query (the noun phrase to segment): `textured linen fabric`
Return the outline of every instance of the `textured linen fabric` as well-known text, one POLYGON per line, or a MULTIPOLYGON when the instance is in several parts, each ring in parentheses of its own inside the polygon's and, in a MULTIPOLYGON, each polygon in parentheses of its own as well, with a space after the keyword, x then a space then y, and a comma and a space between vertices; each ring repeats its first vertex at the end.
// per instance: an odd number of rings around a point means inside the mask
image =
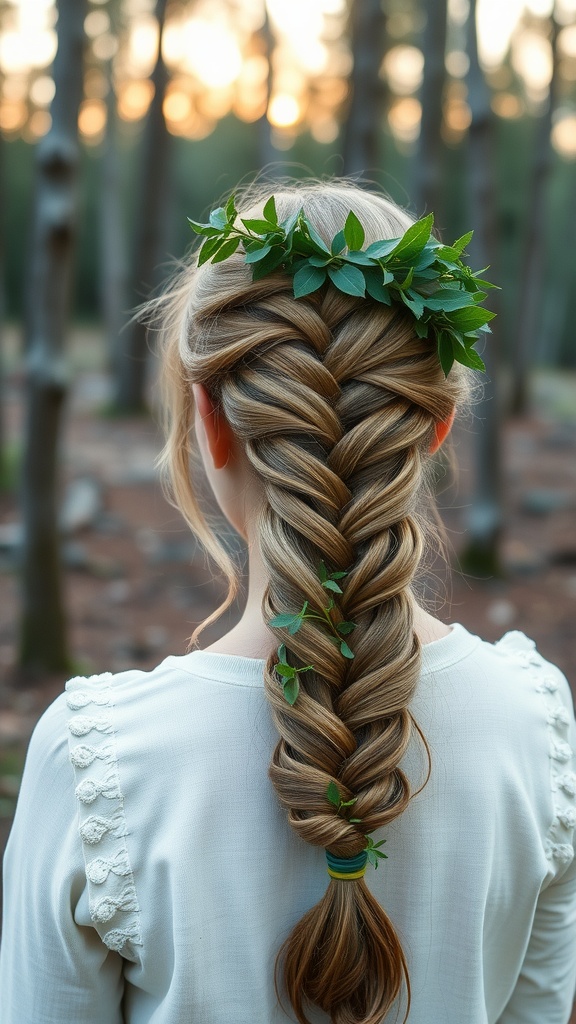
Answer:
MULTIPOLYGON (((1 1024, 278 1024, 295 1019, 278 1005, 272 981, 275 953, 297 920, 321 897, 328 883, 324 852, 301 842, 290 829, 267 776, 268 764, 277 739, 264 693, 262 660, 197 651, 167 659, 155 669, 73 679, 40 719, 30 742, 17 810, 4 861, 5 897, 0 973, 1 1024)), ((542 659, 525 635, 511 632, 495 645, 487 644, 456 623, 449 635, 424 647, 422 676, 411 710, 430 743, 432 778, 402 816, 374 839, 386 838, 387 859, 365 879, 396 925, 407 957, 412 987, 411 1024, 568 1024, 576 980, 576 861, 573 842, 576 819, 576 726, 570 688, 560 671, 542 659)), ((415 789, 423 782, 426 760, 415 740, 402 763, 415 789)), ((402 1020, 406 1006, 403 998, 385 1021, 402 1020)), ((312 1021, 327 1022, 327 1015, 313 1009, 312 1021)))

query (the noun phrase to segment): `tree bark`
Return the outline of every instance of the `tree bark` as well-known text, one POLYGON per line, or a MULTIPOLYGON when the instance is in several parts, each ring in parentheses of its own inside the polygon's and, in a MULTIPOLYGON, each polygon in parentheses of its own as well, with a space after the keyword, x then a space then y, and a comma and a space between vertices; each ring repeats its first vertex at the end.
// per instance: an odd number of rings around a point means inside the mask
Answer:
POLYGON ((350 19, 353 66, 351 78, 351 98, 344 130, 343 151, 343 174, 348 175, 364 175, 377 171, 379 162, 379 143, 381 132, 382 100, 384 89, 379 73, 384 51, 386 35, 386 16, 383 11, 381 0, 353 0, 350 19))
POLYGON ((443 145, 441 133, 445 79, 445 59, 447 24, 447 0, 428 0, 426 7, 426 22, 422 46, 424 58, 424 69, 421 96, 422 115, 420 131, 414 165, 414 183, 412 192, 414 205, 420 215, 438 209, 441 178, 441 160, 443 145))
MULTIPOLYGON (((499 547, 502 529, 501 412, 498 389, 499 365, 495 335, 489 335, 482 357, 486 365, 482 396, 474 408, 478 425, 472 436, 474 477, 472 499, 467 525, 467 545, 460 557, 464 570, 485 575, 501 575, 499 547)), ((468 29, 468 54, 470 63, 467 81, 469 102, 472 116, 467 144, 467 155, 470 222, 474 229, 474 236, 468 248, 471 264, 478 269, 486 267, 495 248, 496 235, 494 201, 495 185, 492 170, 492 115, 489 90, 479 62, 476 25, 476 0, 471 0, 468 29)))
POLYGON ((26 350, 26 418, 22 492, 24 532, 23 572, 23 606, 19 659, 21 668, 31 671, 67 670, 70 664, 67 647, 58 523, 57 472, 61 416, 67 388, 67 374, 64 358, 64 341, 69 311, 77 210, 76 194, 79 153, 77 130, 78 112, 82 94, 85 2, 81 0, 58 0, 58 46, 53 72, 56 89, 51 108, 52 128, 37 147, 31 258, 28 293, 28 336, 26 350))
MULTIPOLYGON (((146 293, 155 283, 157 268, 161 255, 161 243, 164 236, 163 219, 167 196, 167 176, 170 138, 163 113, 163 103, 169 75, 162 56, 162 42, 167 0, 157 0, 155 14, 159 27, 158 53, 155 67, 151 77, 154 93, 145 123, 140 166, 142 173, 139 201, 136 212, 135 227, 134 275, 132 287, 132 305, 136 306, 145 299, 146 293)), ((140 413, 146 411, 147 327, 135 319, 122 334, 118 351, 118 371, 116 381, 115 407, 119 413, 140 413)))
MULTIPOLYGON (((113 60, 106 62, 106 70, 109 88, 107 96, 107 120, 102 158, 101 231, 101 305, 106 334, 110 369, 114 380, 118 371, 118 353, 122 328, 125 324, 128 301, 128 273, 126 253, 126 232, 122 201, 121 156, 119 149, 117 102, 114 86, 113 60)), ((120 31, 118 0, 113 0, 108 5, 112 30, 117 36, 120 31)))
POLYGON ((524 261, 518 305, 518 316, 513 347, 513 370, 510 409, 514 416, 526 413, 529 402, 529 384, 530 374, 538 341, 538 334, 543 322, 540 313, 542 298, 542 280, 544 271, 547 194, 547 186, 553 164, 553 153, 551 141, 552 120, 559 84, 559 62, 557 48, 558 22, 552 12, 552 37, 553 69, 545 111, 541 116, 536 127, 528 210, 528 227, 524 250, 524 261))

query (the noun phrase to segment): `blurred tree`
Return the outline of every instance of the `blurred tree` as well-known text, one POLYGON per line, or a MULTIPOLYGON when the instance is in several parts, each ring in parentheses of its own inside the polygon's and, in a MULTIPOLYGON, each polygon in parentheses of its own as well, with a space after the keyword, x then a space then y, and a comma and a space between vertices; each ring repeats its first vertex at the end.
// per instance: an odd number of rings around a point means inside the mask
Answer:
MULTIPOLYGON (((4 257, 4 225, 3 218, 0 222, 0 491, 7 481, 8 473, 5 411, 4 326, 6 311, 5 272, 4 257)), ((0 210, 4 210, 4 141, 0 135, 0 210)))
MULTIPOLYGON (((162 54, 162 46, 167 0, 156 0, 155 15, 159 26, 157 58, 151 77, 154 92, 144 127, 140 163, 140 188, 135 220, 135 243, 132 264, 134 268, 131 295, 131 306, 139 305, 155 282, 158 265, 161 258, 164 233, 164 214, 168 191, 167 178, 171 137, 168 132, 163 109, 164 98, 169 76, 162 54)), ((114 406, 119 413, 139 413, 146 410, 147 328, 140 320, 132 320, 119 339, 114 406)))
POLYGON ((266 83, 266 108, 258 121, 259 139, 259 162, 261 168, 266 168, 271 175, 282 173, 282 169, 279 165, 279 152, 273 144, 272 127, 268 118, 268 107, 272 92, 273 78, 273 57, 275 41, 267 8, 265 5, 264 14, 264 20, 261 31, 264 48, 264 54, 267 60, 268 68, 266 83))
POLYGON ((374 174, 379 164, 379 157, 384 86, 379 74, 384 54, 387 49, 387 19, 380 0, 352 0, 350 15, 350 29, 353 64, 351 79, 351 96, 344 128, 343 145, 343 174, 374 174))
POLYGON ((58 47, 53 70, 55 92, 51 107, 52 126, 36 150, 36 179, 32 218, 32 243, 27 293, 29 334, 26 347, 26 417, 22 488, 24 532, 23 601, 19 659, 22 669, 64 671, 69 668, 59 544, 57 486, 57 457, 62 408, 67 389, 67 376, 64 358, 64 340, 70 301, 73 249, 77 222, 78 115, 83 89, 84 0, 58 0, 58 47))
POLYGON ((414 206, 419 215, 438 210, 442 168, 443 143, 441 130, 442 124, 444 89, 446 75, 445 60, 447 25, 447 0, 428 0, 426 6, 426 19, 422 45, 424 68, 421 90, 421 103, 422 109, 420 133, 414 160, 414 180, 412 192, 414 206))
MULTIPOLYGON (((467 545, 460 557, 463 570, 488 575, 501 575, 499 548, 502 526, 501 415, 498 390, 499 364, 495 335, 489 335, 483 356, 487 372, 482 384, 482 395, 474 407, 478 426, 473 433, 473 491, 467 526, 467 545)), ((479 62, 476 20, 476 0, 471 0, 467 30, 467 47, 469 62, 467 81, 471 120, 467 141, 467 163, 469 223, 474 226, 474 236, 468 248, 471 264, 479 269, 487 267, 496 244, 495 213, 495 183, 492 171, 493 161, 492 114, 489 89, 479 62)))
MULTIPOLYGON (((106 126, 102 156, 100 276, 101 305, 107 340, 110 367, 116 380, 118 355, 120 345, 120 334, 126 318, 125 313, 128 301, 128 274, 126 244, 126 222, 123 211, 120 139, 112 54, 103 64, 108 86, 106 101, 106 126)), ((110 19, 110 30, 117 39, 121 30, 120 0, 109 0, 107 8, 110 19)))
POLYGON ((524 243, 524 262, 522 267, 515 334, 513 344, 512 386, 510 408, 513 415, 520 415, 526 413, 529 400, 529 377, 543 324, 541 309, 543 298, 542 284, 545 267, 545 242, 546 232, 548 184, 554 161, 551 139, 552 124, 559 83, 559 59, 557 41, 559 28, 553 8, 551 23, 552 72, 545 108, 537 123, 534 135, 533 159, 526 208, 528 212, 526 237, 524 243))

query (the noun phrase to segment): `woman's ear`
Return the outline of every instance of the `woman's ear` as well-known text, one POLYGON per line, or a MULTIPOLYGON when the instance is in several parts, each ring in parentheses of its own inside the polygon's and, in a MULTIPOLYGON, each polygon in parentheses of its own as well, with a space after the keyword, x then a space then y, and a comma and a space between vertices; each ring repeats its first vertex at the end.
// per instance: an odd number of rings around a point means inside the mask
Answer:
POLYGON ((224 416, 218 409, 209 393, 203 384, 193 382, 192 386, 196 407, 202 423, 207 445, 215 469, 221 469, 228 464, 233 448, 233 437, 229 426, 224 416))
POLYGON ((450 432, 455 418, 456 410, 455 407, 449 416, 446 420, 439 421, 435 424, 434 437, 429 450, 431 454, 435 453, 441 446, 450 432))

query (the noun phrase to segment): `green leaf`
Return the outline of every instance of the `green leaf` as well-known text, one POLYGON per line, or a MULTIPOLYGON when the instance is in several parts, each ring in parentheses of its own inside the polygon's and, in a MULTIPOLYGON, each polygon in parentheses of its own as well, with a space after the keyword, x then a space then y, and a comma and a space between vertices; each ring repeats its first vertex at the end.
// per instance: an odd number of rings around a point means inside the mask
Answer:
POLYGON ((235 205, 235 197, 233 193, 229 198, 226 204, 225 210, 226 216, 228 223, 232 225, 237 216, 237 211, 235 205))
POLYGON ((392 299, 389 290, 384 284, 384 279, 381 271, 377 270, 375 272, 369 271, 364 271, 364 277, 368 294, 377 301, 387 305, 391 305, 392 299))
POLYGON ((321 583, 323 587, 336 593, 342 594, 343 592, 339 585, 332 579, 328 579, 321 583))
POLYGON ((474 348, 466 348, 465 355, 461 356, 458 354, 456 357, 462 364, 474 369, 484 372, 486 368, 484 362, 474 348))
POLYGON ((347 820, 351 823, 361 823, 362 819, 354 818, 350 818, 347 820))
POLYGON ((347 574, 348 576, 348 571, 336 571, 330 574, 330 579, 337 579, 344 578, 347 574))
POLYGON ((335 806, 339 808, 341 799, 339 790, 337 786, 333 780, 331 780, 327 788, 326 792, 326 796, 329 802, 335 806))
POLYGON ((278 268, 285 260, 286 256, 285 252, 281 246, 275 245, 270 250, 268 254, 252 265, 252 274, 253 280, 258 280, 278 268))
POLYGON ((472 238, 474 233, 473 231, 469 231, 469 232, 462 236, 453 243, 451 248, 455 250, 461 255, 469 244, 472 238))
POLYGON ((472 307, 465 309, 456 310, 447 314, 447 319, 463 333, 468 333, 478 329, 494 318, 495 313, 478 307, 472 307))
POLYGON ((300 616, 296 616, 293 620, 287 627, 288 631, 290 635, 294 635, 298 632, 301 627, 302 623, 302 619, 300 616))
POLYGON ((292 707, 295 703, 299 693, 299 681, 297 675, 292 679, 288 680, 283 686, 284 697, 292 707))
POLYGON ((287 679, 291 679, 297 675, 297 670, 293 667, 289 665, 282 663, 278 663, 274 666, 278 674, 287 679))
POLYGON ((220 206, 211 212, 209 218, 210 225, 216 228, 221 229, 227 227, 227 221, 226 210, 220 206))
POLYGON ((192 230, 198 234, 211 237, 219 233, 220 230, 208 224, 204 224, 196 222, 189 218, 187 218, 192 230))
POLYGON ((365 233, 361 223, 353 211, 350 211, 347 217, 344 228, 344 233, 345 243, 349 250, 361 250, 365 239, 365 233))
POLYGON ((221 262, 228 258, 236 251, 240 242, 240 238, 236 237, 223 242, 217 252, 213 257, 212 262, 215 263, 221 262))
POLYGON ((287 659, 286 645, 282 642, 277 649, 278 658, 281 663, 285 664, 287 659))
POLYGON ((202 245, 198 255, 198 266, 201 266, 209 260, 218 250, 223 243, 223 241, 220 235, 216 237, 210 238, 202 245))
POLYGON ((328 575, 326 566, 324 560, 321 560, 319 564, 318 571, 318 576, 321 582, 328 580, 328 575))
POLYGON ((356 623, 349 621, 343 621, 337 624, 336 628, 341 635, 347 635, 352 632, 355 627, 356 629, 356 623))
POLYGON ((269 622, 269 625, 279 628, 283 628, 289 625, 294 619, 299 616, 292 613, 282 613, 272 618, 269 622))
POLYGON ((306 221, 304 225, 305 231, 308 236, 318 249, 325 253, 331 254, 330 251, 323 240, 312 225, 306 221))
POLYGON ((354 659, 354 654, 351 650, 346 642, 343 639, 340 643, 340 650, 343 656, 349 659, 354 659))
POLYGON ((424 307, 421 297, 414 293, 410 289, 407 291, 401 291, 400 295, 403 302, 411 311, 417 320, 423 315, 424 307))
POLYGON ((307 258, 305 265, 317 267, 326 267, 330 262, 330 257, 326 256, 312 256, 307 258))
POLYGON ((294 294, 296 298, 303 297, 317 290, 324 282, 326 278, 326 271, 320 267, 310 266, 308 263, 296 272, 293 279, 293 284, 294 294))
POLYGON ((374 267, 376 264, 374 259, 367 256, 364 252, 353 250, 349 250, 346 255, 342 257, 346 262, 356 265, 363 266, 374 267))
POLYGON ((263 209, 263 216, 268 222, 274 226, 278 226, 278 220, 274 194, 267 201, 263 209))
POLYGON ((437 311, 444 311, 448 312, 467 307, 471 308, 470 297, 470 293, 463 289, 445 288, 440 288, 430 296, 424 297, 423 301, 426 308, 437 311))
POLYGON ((433 214, 429 214, 427 217, 423 218, 412 225, 404 234, 391 254, 396 259, 401 259, 406 262, 411 260, 422 252, 430 238, 432 228, 434 220, 433 214))
POLYGON ((365 295, 366 287, 364 276, 361 270, 351 264, 346 264, 339 268, 328 267, 328 274, 333 284, 341 291, 349 295, 362 297, 365 295))
POLYGON ((424 323, 417 321, 414 326, 415 334, 420 338, 427 338, 428 336, 429 325, 427 321, 424 323))
POLYGON ((454 362, 454 356, 451 336, 447 332, 441 331, 438 338, 438 352, 441 365, 446 378, 447 377, 454 362))
POLYGON ((399 239, 395 238, 393 239, 383 240, 375 242, 368 246, 364 251, 366 256, 372 257, 374 259, 380 259, 389 255, 399 243, 399 239))
POLYGON ((414 274, 414 270, 413 267, 410 267, 405 277, 401 283, 398 283, 398 288, 402 291, 408 289, 412 282, 414 274))
MULTIPOLYGON (((331 611, 334 607, 335 603, 333 598, 331 595, 325 610, 327 611, 331 611)), ((330 639, 334 639, 336 638, 332 638, 330 639)))
POLYGON ((343 229, 336 234, 331 244, 331 253, 334 255, 339 255, 346 246, 346 242, 345 235, 343 229))
POLYGON ((270 244, 264 244, 264 245, 252 248, 247 253, 245 259, 246 264, 250 264, 258 262, 270 253, 272 248, 270 244))
POLYGON ((355 797, 347 801, 340 801, 340 807, 347 807, 351 806, 357 802, 357 797, 355 797))
POLYGON ((246 219, 242 218, 242 222, 248 230, 253 231, 259 234, 265 234, 270 232, 271 226, 268 221, 260 219, 246 219))

